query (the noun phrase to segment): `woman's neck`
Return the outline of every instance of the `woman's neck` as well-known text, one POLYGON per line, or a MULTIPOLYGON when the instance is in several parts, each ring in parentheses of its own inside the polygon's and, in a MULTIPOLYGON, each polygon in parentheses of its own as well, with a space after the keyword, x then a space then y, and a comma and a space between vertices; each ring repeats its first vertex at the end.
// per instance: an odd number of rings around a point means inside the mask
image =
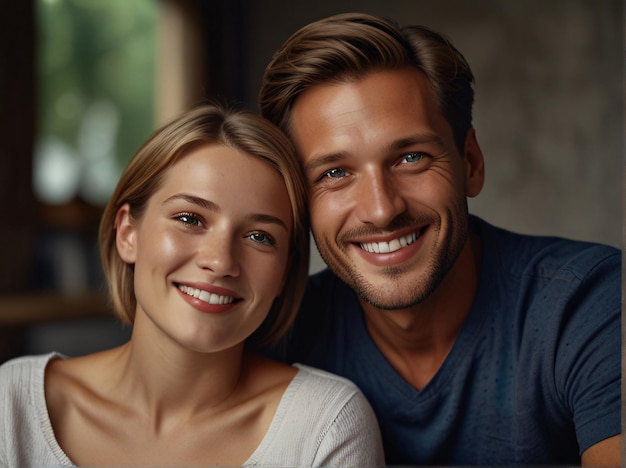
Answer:
POLYGON ((117 369, 117 376, 111 375, 116 383, 116 387, 127 401, 134 402, 135 408, 159 425, 168 419, 179 420, 206 412, 219 411, 228 406, 229 399, 235 393, 241 381, 243 369, 243 345, 217 353, 204 353, 187 350, 163 340, 156 347, 154 340, 147 339, 138 332, 133 331, 133 336, 128 343, 118 348, 112 357, 117 362, 112 364, 111 369, 117 369))

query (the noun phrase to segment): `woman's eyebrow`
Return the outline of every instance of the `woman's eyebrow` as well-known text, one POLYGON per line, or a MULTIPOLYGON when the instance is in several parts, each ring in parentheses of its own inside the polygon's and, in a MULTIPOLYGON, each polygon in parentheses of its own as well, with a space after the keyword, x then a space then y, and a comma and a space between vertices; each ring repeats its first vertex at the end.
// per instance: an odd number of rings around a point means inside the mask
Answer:
MULTIPOLYGON (((190 203, 211 211, 217 213, 221 211, 219 205, 209 200, 196 196, 185 193, 181 193, 170 196, 161 204, 164 205, 179 200, 183 200, 190 203)), ((285 222, 278 217, 264 213, 253 213, 248 216, 249 219, 253 221, 268 224, 275 224, 281 227, 288 232, 289 230, 285 222)))
POLYGON ((259 213, 260 214, 253 214, 248 217, 257 222, 269 224, 275 224, 281 227, 288 232, 289 230, 287 226, 283 220, 277 217, 272 215, 259 213))
POLYGON ((220 210, 219 206, 213 202, 200 197, 184 193, 180 193, 171 196, 164 200, 162 204, 163 205, 170 203, 177 200, 183 200, 195 205, 197 205, 205 209, 215 212, 219 212, 220 210))

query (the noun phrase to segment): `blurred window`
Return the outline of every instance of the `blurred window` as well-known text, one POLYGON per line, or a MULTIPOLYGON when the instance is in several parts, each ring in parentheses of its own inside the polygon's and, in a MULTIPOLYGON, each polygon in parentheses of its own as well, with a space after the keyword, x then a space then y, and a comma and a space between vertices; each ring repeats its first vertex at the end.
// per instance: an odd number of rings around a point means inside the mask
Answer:
POLYGON ((62 205, 79 198, 94 206, 103 206, 109 197, 125 164, 154 128, 156 40, 158 15, 158 0, 36 0, 37 28, 37 95, 38 119, 33 171, 34 190, 40 201, 50 205, 62 205))

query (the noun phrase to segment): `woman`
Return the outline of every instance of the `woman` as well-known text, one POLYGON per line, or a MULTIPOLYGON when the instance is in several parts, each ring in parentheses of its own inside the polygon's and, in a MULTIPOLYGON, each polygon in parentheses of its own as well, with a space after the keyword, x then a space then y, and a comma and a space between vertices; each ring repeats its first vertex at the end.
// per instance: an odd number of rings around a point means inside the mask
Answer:
POLYGON ((275 127, 255 115, 215 106, 200 106, 154 133, 128 164, 104 213, 100 230, 100 249, 114 309, 123 322, 134 325, 131 338, 124 346, 69 360, 56 354, 19 358, 0 366, 0 466, 65 465, 151 466, 236 465, 307 466, 322 465, 384 465, 377 422, 363 395, 350 382, 305 366, 286 366, 251 353, 249 344, 274 343, 290 326, 303 292, 308 266, 308 231, 304 182, 290 144, 275 127))

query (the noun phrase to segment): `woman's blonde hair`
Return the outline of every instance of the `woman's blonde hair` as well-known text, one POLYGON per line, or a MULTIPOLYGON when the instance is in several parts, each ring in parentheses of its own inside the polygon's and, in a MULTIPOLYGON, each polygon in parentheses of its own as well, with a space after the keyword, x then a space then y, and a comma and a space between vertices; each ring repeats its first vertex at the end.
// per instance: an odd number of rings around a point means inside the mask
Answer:
POLYGON ((118 210, 125 204, 129 203, 131 216, 136 219, 141 218, 149 199, 158 188, 166 171, 192 149, 201 144, 221 144, 261 160, 277 170, 283 179, 288 193, 292 209, 293 224, 291 230, 290 252, 283 293, 276 299, 268 316, 254 336, 254 341, 260 345, 275 343, 291 326, 303 295, 308 273, 309 251, 309 228, 306 201, 306 185, 292 145, 278 128, 258 115, 217 104, 199 106, 182 115, 153 133, 134 155, 123 172, 102 217, 99 234, 101 258, 108 285, 110 297, 116 315, 127 325, 133 324, 137 304, 134 289, 134 266, 123 261, 118 253, 116 245, 116 218, 118 210))

